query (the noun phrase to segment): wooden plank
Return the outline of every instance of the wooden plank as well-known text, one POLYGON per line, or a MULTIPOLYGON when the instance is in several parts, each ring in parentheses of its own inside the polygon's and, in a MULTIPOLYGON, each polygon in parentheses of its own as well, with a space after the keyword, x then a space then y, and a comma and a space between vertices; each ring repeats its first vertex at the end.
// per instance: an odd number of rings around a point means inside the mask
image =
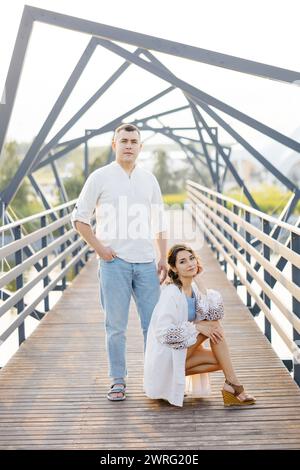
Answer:
MULTIPOLYGON (((95 258, 88 263, 52 310, 44 317, 39 326, 0 372, 0 449, 142 449, 271 449, 275 448, 290 449, 300 448, 300 391, 264 336, 214 258, 208 246, 204 244, 199 252, 206 269, 202 278, 208 287, 218 287, 222 292, 226 311, 224 327, 228 340, 234 365, 242 382, 257 398, 257 405, 240 409, 224 409, 220 391, 223 383, 222 372, 211 374, 212 395, 204 399, 185 399, 183 408, 174 407, 162 400, 150 400, 144 396, 142 385, 143 351, 143 341, 135 305, 131 301, 128 335, 128 399, 120 403, 107 402, 106 395, 108 384, 103 315, 99 307, 97 269, 95 258), (122 428, 113 425, 122 421, 122 428)), ((198 250, 197 242, 188 243, 198 250)))

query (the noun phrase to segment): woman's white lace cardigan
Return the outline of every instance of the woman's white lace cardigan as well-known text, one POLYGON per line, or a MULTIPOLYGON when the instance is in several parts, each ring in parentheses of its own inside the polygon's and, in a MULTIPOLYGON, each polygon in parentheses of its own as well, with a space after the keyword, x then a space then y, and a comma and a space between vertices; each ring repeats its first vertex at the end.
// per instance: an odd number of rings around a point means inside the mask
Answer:
MULTIPOLYGON (((172 324, 165 330, 158 335, 158 340, 162 343, 175 349, 182 349, 187 348, 196 342, 198 333, 195 327, 195 324, 189 321, 184 321, 178 324, 172 324)), ((196 321, 205 320, 216 320, 224 316, 224 310, 223 303, 221 294, 219 292, 212 289, 207 289, 206 294, 200 294, 196 292, 196 321)))
MULTIPOLYGON (((185 375, 185 364, 187 348, 196 343, 198 333, 193 322, 188 322, 188 307, 185 294, 180 291, 177 286, 171 284, 163 287, 159 301, 154 310, 148 331, 145 355, 144 380, 144 388, 146 395, 152 398, 162 398, 177 406, 182 406, 185 388, 194 396, 207 396, 210 392, 209 378, 208 374, 196 374, 187 378, 187 382, 185 375)), ((193 288, 199 301, 201 295, 199 292, 195 283, 193 283, 193 288)))
POLYGON ((178 325, 172 324, 165 330, 157 335, 158 340, 163 344, 165 344, 169 347, 176 349, 185 349, 192 345, 196 343, 198 333, 193 323, 188 321, 184 321, 178 325))

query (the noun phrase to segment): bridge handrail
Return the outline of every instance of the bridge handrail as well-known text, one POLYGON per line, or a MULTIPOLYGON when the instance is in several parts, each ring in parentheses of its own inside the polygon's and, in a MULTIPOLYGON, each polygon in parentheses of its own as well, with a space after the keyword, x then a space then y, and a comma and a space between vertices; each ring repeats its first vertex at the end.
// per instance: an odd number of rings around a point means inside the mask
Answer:
POLYGON ((17 227, 21 225, 22 226, 27 223, 29 223, 42 217, 47 215, 52 214, 60 210, 71 207, 72 206, 76 204, 77 198, 62 204, 32 215, 26 217, 10 223, 3 226, 0 226, 0 234, 5 231, 7 231, 17 227))
POLYGON ((271 324, 293 355, 295 372, 297 369, 300 353, 299 347, 300 325, 300 285, 299 280, 300 258, 299 250, 300 230, 294 226, 276 219, 197 183, 187 180, 187 193, 191 211, 195 221, 203 231, 206 239, 216 253, 219 260, 227 273, 227 264, 231 266, 234 274, 234 286, 243 285, 246 289, 247 296, 246 303, 254 315, 262 311, 265 318, 265 334, 271 342, 271 324), (285 244, 273 238, 270 234, 270 223, 287 231, 289 243, 285 244), (289 308, 289 303, 284 301, 281 295, 273 289, 277 282, 289 293, 292 309, 289 308), (293 339, 280 322, 279 311, 293 328, 293 339), (251 214, 263 221, 263 226, 269 230, 260 229, 251 224, 251 214), (261 242, 263 249, 263 255, 251 243, 251 234, 255 241, 261 242), (270 252, 276 253, 280 259, 275 264, 270 258, 270 252), (283 270, 286 265, 292 274, 291 279, 283 270), (233 210, 225 207, 229 201, 233 206, 233 210), (277 315, 272 306, 272 302, 278 310, 277 315), (255 281, 260 293, 255 288, 252 281, 255 281), (251 307, 254 300, 255 306, 251 307), (263 272, 259 273, 261 267, 263 272), (250 263, 254 262, 254 266, 250 263))
POLYGON ((201 191, 205 191, 206 193, 216 197, 221 200, 226 201, 250 213, 271 223, 279 226, 284 229, 288 230, 297 235, 300 235, 300 228, 295 226, 279 220, 248 205, 244 204, 237 200, 224 195, 221 193, 215 191, 191 180, 187 180, 187 184, 201 191))
MULTIPOLYGON (((300 288, 296 286, 278 271, 272 264, 253 248, 245 243, 242 237, 235 232, 232 228, 228 227, 227 230, 237 242, 252 254, 255 259, 266 269, 281 283, 286 287, 289 287, 295 297, 300 301, 300 288)), ((273 301, 298 332, 300 335, 300 319, 292 312, 291 312, 285 307, 280 299, 271 289, 257 273, 253 268, 243 257, 239 252, 235 252, 234 254, 257 282, 264 291, 273 301)), ((242 274, 241 272, 233 262, 218 241, 216 237, 220 238, 225 246, 230 250, 231 246, 230 242, 224 236, 208 219, 204 219, 206 225, 202 224, 202 228, 209 232, 208 227, 214 235, 214 241, 220 248, 222 252, 238 275, 242 274)), ((211 213, 204 207, 203 210, 214 220, 221 226, 225 227, 221 218, 211 213)), ((256 294, 249 283, 249 285, 252 295, 256 294)), ((198 200, 191 195, 190 194, 191 199, 196 202, 198 200)))
MULTIPOLYGON (((70 213, 62 218, 54 222, 43 228, 37 230, 31 233, 16 241, 16 240, 8 244, 0 249, 0 260, 7 257, 12 254, 30 244, 42 239, 42 237, 46 236, 56 230, 63 226, 70 221, 71 215, 70 213)), ((17 226, 13 227, 16 228, 17 226)))
MULTIPOLYGON (((11 232, 16 239, 0 248, 0 258, 2 262, 11 256, 15 258, 15 265, 6 272, 2 272, 0 276, 0 318, 14 306, 17 310, 17 317, 0 335, 0 345, 18 328, 19 332, 19 345, 25 340, 25 320, 29 315, 42 316, 49 310, 49 292, 57 290, 63 291, 66 287, 66 274, 72 267, 76 276, 87 260, 91 251, 76 231, 70 225, 71 214, 69 211, 76 202, 76 198, 69 202, 5 225, 1 227, 0 243, 3 242, 5 232, 11 232), (43 282, 43 289, 34 294, 34 298, 26 305, 23 297, 34 289, 41 282, 43 282), (34 228, 30 234, 23 234, 25 223, 39 222, 40 227, 34 228), (25 282, 23 278, 26 272, 34 267, 38 272, 34 277, 25 282), (12 281, 16 281, 16 292, 4 288, 12 281), (45 312, 39 313, 35 307, 43 300, 45 312), (52 271, 60 265, 60 272, 55 271, 52 278, 52 271), (38 247, 33 249, 32 243, 38 243, 38 247), (58 220, 48 222, 46 218, 58 220), (27 257, 25 260, 24 253, 27 257), (61 279, 62 283, 58 284, 61 279)), ((95 217, 92 218, 92 228, 95 224, 95 217)))
MULTIPOLYGON (((239 216, 233 213, 228 209, 206 197, 205 203, 225 215, 229 217, 241 227, 242 227, 262 242, 263 244, 268 245, 269 248, 277 254, 279 254, 284 257, 292 263, 297 267, 300 268, 300 255, 298 255, 290 249, 255 227, 250 223, 244 220, 239 216)), ((196 195, 197 193, 190 188, 189 192, 196 195)), ((289 228, 289 224, 284 224, 286 225, 285 229, 289 228)), ((276 219, 273 219, 276 224, 276 219)), ((262 215, 261 218, 265 218, 262 215)), ((291 227, 295 227, 291 225, 291 227)))

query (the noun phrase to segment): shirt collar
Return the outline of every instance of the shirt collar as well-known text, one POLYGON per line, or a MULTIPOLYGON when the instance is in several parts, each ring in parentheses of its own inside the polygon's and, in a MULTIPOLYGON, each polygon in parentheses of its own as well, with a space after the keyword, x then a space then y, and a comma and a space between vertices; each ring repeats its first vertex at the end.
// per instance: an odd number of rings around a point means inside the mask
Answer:
POLYGON ((135 165, 132 171, 129 176, 128 174, 120 164, 116 161, 115 161, 111 163, 113 164, 111 165, 113 165, 118 168, 123 172, 129 177, 131 177, 135 171, 136 170, 140 167, 139 166, 136 162, 135 165))

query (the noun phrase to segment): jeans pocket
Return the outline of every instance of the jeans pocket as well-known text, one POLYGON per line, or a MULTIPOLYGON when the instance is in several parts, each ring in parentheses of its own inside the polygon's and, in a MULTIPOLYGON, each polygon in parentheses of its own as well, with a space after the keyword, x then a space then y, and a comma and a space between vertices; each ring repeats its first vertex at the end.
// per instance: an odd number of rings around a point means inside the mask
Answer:
POLYGON ((102 259, 101 261, 103 261, 105 263, 113 263, 115 261, 117 257, 114 257, 114 258, 110 260, 106 260, 102 259))

